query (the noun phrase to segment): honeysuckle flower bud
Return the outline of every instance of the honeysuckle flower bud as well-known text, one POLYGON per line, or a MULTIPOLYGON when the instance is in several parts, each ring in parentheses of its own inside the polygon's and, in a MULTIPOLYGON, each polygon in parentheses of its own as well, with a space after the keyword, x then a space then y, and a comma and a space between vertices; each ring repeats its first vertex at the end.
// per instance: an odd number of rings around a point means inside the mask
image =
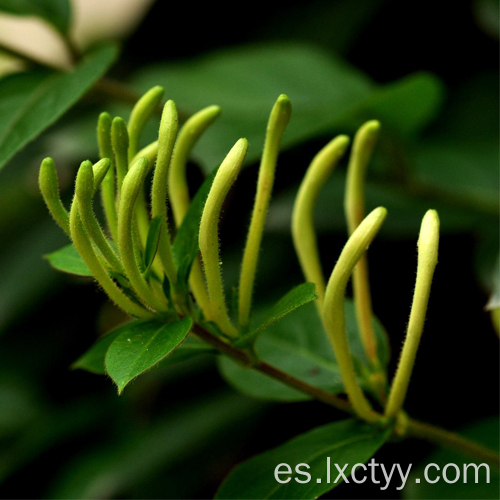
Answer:
POLYGON ((201 219, 199 235, 199 245, 204 267, 210 301, 210 314, 208 318, 215 322, 225 334, 233 338, 237 336, 237 332, 229 317, 225 301, 221 272, 221 267, 219 255, 219 249, 218 226, 221 208, 227 194, 237 177, 242 165, 248 149, 248 140, 240 139, 235 144, 221 164, 215 177, 205 204, 201 219))
POLYGON ((359 417, 367 421, 374 421, 380 419, 373 411, 358 382, 353 361, 348 344, 345 323, 344 303, 346 286, 356 264, 367 249, 379 230, 387 214, 386 208, 380 207, 371 212, 362 222, 353 233, 344 247, 327 284, 323 308, 323 323, 327 334, 332 344, 346 391, 355 411, 359 417))
POLYGON ((155 86, 143 95, 135 105, 132 111, 127 125, 129 137, 129 143, 128 158, 130 162, 139 150, 140 139, 145 126, 157 107, 158 107, 164 94, 164 89, 160 86, 155 86))
POLYGON ((256 196, 244 252, 240 277, 238 293, 238 320, 241 328, 246 328, 249 322, 252 296, 259 253, 274 181, 276 165, 282 136, 291 116, 291 103, 288 97, 282 93, 278 98, 272 110, 268 123, 265 144, 259 171, 256 196))
MULTIPOLYGON (((206 129, 219 117, 221 110, 219 106, 209 106, 190 117, 182 127, 178 135, 173 154, 169 171, 169 197, 176 226, 179 227, 183 220, 188 209, 190 201, 186 175, 186 166, 193 147, 206 129)), ((205 316, 209 315, 209 299, 199 258, 194 261, 191 271, 189 281, 193 295, 198 305, 205 316)))
POLYGON ((113 152, 111 138, 111 133, 112 121, 109 113, 104 112, 99 115, 97 130, 97 136, 99 148, 99 153, 101 158, 109 158, 111 161, 108 171, 101 184, 101 190, 102 202, 107 223, 108 229, 115 240, 117 233, 116 195, 115 190, 115 175, 113 161, 113 152))
POLYGON ((136 317, 147 319, 153 317, 152 313, 142 307, 128 298, 118 287, 110 277, 100 261, 94 250, 90 239, 83 227, 79 212, 79 203, 75 195, 70 212, 70 231, 72 240, 77 250, 94 277, 110 298, 115 304, 129 314, 136 317))
POLYGON ((418 242, 418 258, 416 282, 407 333, 397 371, 392 384, 386 409, 385 415, 390 418, 396 417, 402 408, 405 399, 413 368, 422 333, 426 315, 431 286, 435 268, 437 264, 439 240, 440 221, 436 210, 429 210, 425 215, 422 221, 418 242))
POLYGON ((76 180, 75 191, 78 202, 79 215, 81 219, 84 229, 99 249, 113 270, 117 272, 122 272, 122 267, 121 263, 115 252, 109 244, 94 214, 92 206, 92 201, 95 190, 95 182, 92 163, 88 160, 81 163, 76 180))
POLYGON ((93 166, 93 171, 94 183, 93 194, 95 194, 100 187, 103 180, 105 176, 106 176, 111 164, 110 158, 104 158, 96 162, 93 166))
MULTIPOLYGON (((367 122, 358 130, 354 139, 348 167, 346 187, 344 204, 349 233, 353 233, 365 216, 365 173, 379 134, 380 124, 376 119, 367 122)), ((353 279, 353 291, 358 325, 365 352, 373 367, 380 371, 377 353, 377 342, 372 323, 372 307, 368 276, 368 265, 367 256, 363 254, 354 270, 353 279)))
POLYGON ((128 170, 128 160, 129 138, 126 122, 120 117, 115 117, 112 122, 111 133, 111 138, 115 161, 118 184, 118 191, 120 191, 123 180, 128 170))
POLYGON ((39 186, 45 202, 50 213, 59 226, 69 235, 70 234, 69 221, 69 214, 63 205, 60 197, 58 177, 55 164, 52 158, 45 158, 41 164, 39 175, 39 186))
POLYGON ((328 143, 313 159, 300 186, 294 205, 292 217, 292 234, 294 244, 303 273, 307 281, 315 284, 318 297, 316 303, 321 315, 326 285, 321 265, 317 244, 316 234, 314 228, 314 208, 320 191, 348 147, 350 140, 346 135, 340 135, 328 143))
POLYGON ((168 309, 166 301, 162 300, 154 293, 141 273, 135 256, 133 236, 133 219, 135 204, 137 200, 139 193, 143 188, 144 181, 148 170, 148 162, 146 158, 140 158, 131 166, 124 180, 119 204, 118 217, 118 246, 127 278, 138 296, 144 303, 159 312, 166 312, 168 309))
POLYGON ((169 197, 176 226, 179 227, 183 220, 188 209, 190 201, 186 175, 186 167, 188 160, 193 148, 201 136, 209 126, 213 124, 220 115, 222 109, 218 106, 213 105, 205 108, 195 114, 188 119, 180 129, 174 150, 169 171, 169 197))
POLYGON ((163 217, 162 229, 159 242, 158 252, 166 274, 171 284, 177 283, 177 270, 174 261, 168 228, 167 207, 168 174, 172 153, 177 135, 178 125, 178 116, 175 103, 170 100, 165 104, 162 116, 159 131, 158 150, 151 194, 152 205, 152 217, 163 217))

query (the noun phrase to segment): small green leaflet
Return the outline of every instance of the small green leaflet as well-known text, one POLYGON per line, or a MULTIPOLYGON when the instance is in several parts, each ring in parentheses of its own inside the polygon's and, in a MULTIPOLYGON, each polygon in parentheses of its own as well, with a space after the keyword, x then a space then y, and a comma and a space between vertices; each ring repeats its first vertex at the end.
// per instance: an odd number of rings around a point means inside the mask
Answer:
MULTIPOLYGON (((255 346, 260 359, 312 385, 336 394, 343 392, 344 388, 338 365, 331 347, 323 328, 314 303, 308 303, 270 326, 259 336, 255 346)), ((218 362, 221 373, 228 383, 241 392, 250 396, 275 401, 303 401, 311 398, 310 397, 254 370, 247 369, 227 357, 220 356, 218 362)), ((347 337, 355 362, 358 366, 368 366, 358 330, 354 305, 349 299, 345 303, 347 337)), ((388 346, 385 332, 379 322, 373 320, 378 342, 379 356, 384 367, 388 360, 388 346)), ((364 381, 360 376, 360 384, 365 385, 364 381)))
POLYGON ((158 248, 159 240, 164 219, 164 216, 157 216, 152 219, 149 230, 147 238, 146 246, 144 256, 144 264, 145 274, 147 274, 153 262, 157 252, 158 248))
POLYGON ((198 240, 199 230, 199 226, 204 205, 217 170, 216 168, 205 180, 190 203, 188 210, 178 231, 173 244, 173 253, 178 269, 178 277, 180 282, 185 284, 187 282, 192 265, 199 251, 198 240))
POLYGON ((296 309, 316 299, 315 286, 313 283, 304 283, 294 288, 286 294, 276 303, 271 312, 261 325, 253 331, 237 340, 235 344, 238 347, 245 347, 253 343, 259 334, 271 325, 296 309))
MULTIPOLYGON (((342 467, 348 463, 346 477, 354 464, 367 462, 385 442, 390 431, 377 429, 353 419, 350 419, 325 425, 294 438, 281 446, 254 457, 235 468, 226 479, 215 496, 216 499, 315 499, 336 486, 342 481, 334 483, 338 474, 333 464, 337 463, 342 467), (284 485, 275 479, 275 470, 278 464, 288 463, 293 473, 280 475, 281 480, 291 479, 284 485), (311 468, 301 467, 298 475, 295 469, 298 464, 307 464, 311 468), (306 471, 310 476, 310 481, 304 484, 297 482, 307 480, 306 471), (328 463, 330 463, 330 472, 328 472, 328 463)), ((281 471, 288 470, 283 467, 281 471)))
POLYGON ((0 11, 6 12, 10 14, 24 16, 31 16, 38 17, 48 22, 62 33, 66 33, 70 27, 71 9, 69 0, 0 0, 0 11))
POLYGON ((115 45, 104 45, 88 54, 74 70, 67 72, 42 72, 32 71, 13 75, 0 79, 0 167, 4 166, 10 158, 52 124, 74 105, 107 70, 116 58, 118 52, 115 45))
MULTIPOLYGON (((125 329, 129 329, 131 325, 127 324, 112 331, 96 341, 90 348, 71 365, 71 369, 80 369, 88 371, 92 373, 103 375, 106 373, 105 364, 105 357, 110 345, 125 329)), ((198 355, 213 353, 217 352, 210 345, 193 336, 188 336, 172 353, 160 362, 160 366, 170 365, 188 360, 198 355)))
POLYGON ((60 271, 81 276, 92 276, 92 274, 76 249, 71 243, 49 254, 45 254, 45 258, 48 260, 52 267, 60 271))
POLYGON ((130 324, 127 324, 112 331, 99 339, 80 357, 71 365, 71 369, 82 369, 96 374, 103 375, 106 373, 105 366, 105 357, 109 347, 116 338, 124 331, 128 331, 130 328, 130 324))
POLYGON ((184 341, 192 326, 192 318, 185 318, 166 324, 153 321, 132 323, 120 333, 110 346, 106 354, 105 361, 106 370, 118 387, 118 392, 121 393, 127 384, 136 377, 154 366, 170 354, 184 341))

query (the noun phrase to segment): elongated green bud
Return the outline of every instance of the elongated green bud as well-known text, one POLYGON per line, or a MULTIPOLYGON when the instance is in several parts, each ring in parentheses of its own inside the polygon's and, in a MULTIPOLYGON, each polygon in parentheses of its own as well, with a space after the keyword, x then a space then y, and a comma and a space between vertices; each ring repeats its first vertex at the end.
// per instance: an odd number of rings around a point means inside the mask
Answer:
POLYGON ((93 166, 94 188, 94 195, 100 187, 102 182, 106 175, 110 167, 111 163, 110 158, 104 158, 96 162, 93 166))
POLYGON ((393 381, 385 413, 387 417, 392 418, 396 417, 402 408, 408 388, 424 325, 432 281, 438 257, 439 235, 440 222, 437 212, 430 209, 425 215, 422 221, 418 243, 418 255, 417 276, 407 333, 397 371, 393 381))
POLYGON ((141 97, 132 110, 128 123, 129 143, 128 158, 130 162, 139 150, 140 140, 142 133, 147 122, 158 106, 164 94, 164 89, 159 86, 155 86, 148 91, 141 97))
POLYGON ((122 266, 120 261, 104 235, 93 211, 92 204, 92 200, 95 190, 95 182, 92 164, 89 160, 82 162, 77 175, 75 192, 78 202, 79 213, 84 229, 99 249, 113 270, 117 272, 122 272, 122 266))
POLYGON ((84 229, 79 214, 78 201, 75 196, 70 213, 70 227, 72 240, 78 252, 95 278, 113 302, 127 313, 138 318, 149 319, 153 317, 153 314, 134 302, 124 295, 107 273, 99 261, 88 235, 84 229))
POLYGON ((186 167, 188 160, 193 148, 205 130, 220 116, 221 108, 214 105, 205 108, 189 118, 180 130, 172 158, 169 173, 169 196, 176 225, 178 228, 183 220, 190 204, 190 199, 186 176, 186 167))
POLYGON ((238 314, 240 327, 245 328, 249 323, 253 291, 260 247, 261 243, 274 181, 276 165, 281 141, 285 128, 289 121, 291 113, 291 103, 288 97, 282 93, 277 100, 272 110, 268 123, 265 145, 259 171, 256 196, 243 257, 239 286, 238 314))
POLYGON ((111 135, 113 151, 114 151, 118 182, 118 190, 120 190, 125 176, 128 170, 128 159, 129 139, 127 126, 124 120, 120 117, 115 117, 112 122, 111 135))
MULTIPOLYGON (((364 124, 358 131, 355 137, 348 167, 344 205, 350 235, 362 221, 365 213, 365 173, 379 134, 380 124, 376 119, 364 124)), ((372 323, 372 308, 368 274, 368 266, 367 255, 363 255, 354 270, 353 281, 354 298, 358 325, 363 345, 368 358, 375 369, 381 369, 377 353, 377 342, 372 323)))
POLYGON ((60 197, 58 177, 54 162, 52 158, 45 158, 41 164, 39 174, 39 186, 45 202, 50 213, 59 226, 70 236, 69 219, 69 214, 63 205, 60 197))
POLYGON ((332 344, 346 391, 355 411, 359 417, 369 422, 378 420, 379 416, 374 413, 357 380, 353 360, 349 348, 346 333, 344 303, 346 286, 355 266, 374 238, 386 217, 387 213, 386 208, 380 207, 370 213, 357 228, 351 236, 343 249, 329 280, 324 298, 323 317, 323 323, 328 336, 332 344))
MULTIPOLYGON (((115 200, 115 175, 113 162, 112 160, 110 166, 101 184, 102 202, 107 223, 108 229, 115 240, 117 233, 117 218, 115 200)), ((101 158, 106 158, 113 159, 113 152, 111 140, 111 131, 112 121, 109 113, 104 112, 99 115, 97 130, 97 135, 99 147, 99 153, 101 158)))
MULTIPOLYGON (((220 106, 209 106, 189 118, 180 130, 175 146, 169 171, 169 197, 175 222, 178 228, 182 222, 190 204, 189 193, 186 176, 186 166, 193 147, 206 129, 220 116, 220 106)), ((189 281, 194 298, 206 318, 209 314, 209 299, 199 258, 193 262, 189 281)))
POLYGON ((315 284, 318 297, 316 303, 321 315, 323 306, 323 301, 326 287, 318 250, 316 234, 314 228, 314 209, 319 193, 346 150, 350 141, 348 136, 340 135, 328 143, 313 159, 300 186, 294 205, 292 217, 292 234, 294 244, 302 270, 307 281, 315 284))
POLYGON ((151 199, 152 201, 152 217, 163 217, 162 229, 159 243, 158 252, 166 274, 171 283, 176 283, 177 279, 177 271, 174 262, 170 239, 167 216, 167 206, 168 174, 172 153, 177 135, 178 125, 178 117, 176 107, 174 102, 170 100, 165 104, 160 124, 157 160, 153 179, 151 199))
POLYGON ((221 208, 229 190, 235 181, 243 163, 248 147, 248 140, 240 139, 233 147, 221 164, 211 187, 202 215, 199 234, 199 245, 202 257, 210 301, 210 319, 217 323, 225 334, 232 337, 237 337, 237 332, 229 317, 225 301, 225 296, 223 288, 219 255, 218 227, 221 208))
POLYGON ((134 209, 139 193, 143 188, 143 184, 148 170, 148 163, 146 158, 139 158, 130 168, 123 182, 118 214, 118 245, 127 276, 134 290, 142 301, 150 307, 159 312, 165 312, 168 305, 155 295, 142 275, 136 260, 134 250, 132 226, 133 222, 134 209))

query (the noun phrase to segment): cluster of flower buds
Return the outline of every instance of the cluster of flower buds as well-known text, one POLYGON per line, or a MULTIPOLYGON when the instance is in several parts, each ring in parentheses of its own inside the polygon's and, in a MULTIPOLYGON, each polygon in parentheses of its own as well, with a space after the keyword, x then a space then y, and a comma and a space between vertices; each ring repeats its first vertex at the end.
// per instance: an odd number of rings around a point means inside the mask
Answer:
MULTIPOLYGON (((46 204, 55 220, 69 236, 93 276, 115 304, 133 317, 167 319, 172 316, 192 316, 197 320, 215 325, 222 338, 229 343, 237 340, 248 332, 259 252, 273 186, 280 143, 291 114, 291 103, 287 96, 281 95, 277 100, 270 115, 258 178, 256 195, 243 257, 239 284, 237 318, 231 318, 226 304, 219 251, 218 226, 222 205, 242 166, 249 146, 246 139, 239 139, 224 159, 216 173, 204 203, 197 232, 199 253, 183 280, 171 241, 173 227, 180 228, 191 205, 186 177, 186 167, 189 156, 198 139, 220 114, 218 106, 208 107, 189 118, 179 131, 176 105, 168 100, 163 109, 157 140, 139 151, 141 136, 146 123, 158 107, 165 91, 155 86, 138 101, 127 124, 122 118, 103 113, 99 117, 97 132, 101 159, 94 164, 87 160, 82 163, 77 174, 74 198, 69 213, 61 202, 55 165, 51 157, 42 161, 39 182, 46 204), (100 190, 107 228, 106 233, 95 216, 92 200, 100 190), (152 173, 151 196, 146 194, 145 183, 152 173), (167 197, 172 210, 173 223, 167 215, 167 197)), ((306 173, 295 202, 292 221, 293 240, 306 280, 315 284, 318 311, 337 358, 347 393, 357 415, 367 421, 380 420, 359 385, 345 330, 344 297, 349 278, 353 274, 354 295, 360 336, 375 375, 374 386, 386 408, 385 418, 393 419, 400 415, 424 322, 432 278, 437 259, 439 220, 436 212, 430 209, 423 219, 419 241, 417 279, 407 336, 398 370, 387 398, 386 377, 377 356, 377 346, 372 324, 372 310, 365 253, 388 213, 380 206, 364 217, 364 181, 366 169, 381 126, 377 121, 369 121, 360 128, 356 135, 349 159, 345 207, 350 236, 327 283, 321 267, 313 221, 315 203, 320 190, 348 147, 350 138, 343 135, 336 137, 317 154, 306 173)))

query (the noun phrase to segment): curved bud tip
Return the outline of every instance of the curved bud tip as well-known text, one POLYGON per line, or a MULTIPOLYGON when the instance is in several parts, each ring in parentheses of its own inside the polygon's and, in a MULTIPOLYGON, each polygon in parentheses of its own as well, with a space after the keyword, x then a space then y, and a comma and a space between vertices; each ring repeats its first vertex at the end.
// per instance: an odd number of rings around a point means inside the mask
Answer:
POLYGON ((98 121, 99 126, 104 126, 108 125, 111 126, 112 119, 111 118, 110 114, 107 112, 101 112, 99 116, 98 121))
POLYGON ((335 151, 338 156, 343 156, 350 143, 350 137, 346 135, 340 135, 336 137, 325 147, 329 148, 331 147, 335 151))
POLYGON ((292 105, 290 100, 287 95, 281 94, 278 98, 276 102, 273 111, 280 113, 276 118, 280 126, 284 128, 287 124, 289 122, 292 110, 292 105))
POLYGON ((208 115, 214 118, 214 119, 220 115, 222 111, 221 107, 217 105, 211 105, 206 108, 205 111, 207 114, 208 115))
POLYGON ((47 157, 41 163, 39 174, 39 185, 41 190, 44 197, 49 198, 58 198, 58 182, 54 159, 47 157))
POLYGON ((362 223, 363 224, 365 223, 377 228, 377 232, 380 227, 384 221, 387 215, 387 209, 381 206, 375 209, 366 217, 362 223))
POLYGON ((82 162, 77 174, 76 183, 76 194, 78 198, 82 199, 91 198, 94 192, 94 179, 93 168, 92 164, 89 160, 85 160, 87 161, 82 162))
POLYGON ((432 209, 427 211, 422 221, 418 242, 418 246, 419 254, 428 259, 430 263, 437 263, 440 223, 439 217, 437 211, 432 209))
MULTIPOLYGON (((160 125, 159 139, 164 138, 167 133, 171 132, 171 128, 175 125, 177 128, 178 115, 176 105, 173 100, 169 100, 164 104, 160 125)), ((175 127, 175 133, 178 131, 175 127)))
POLYGON ((371 133, 378 133, 380 129, 381 125, 379 121, 377 120, 371 120, 367 122, 359 129, 371 133))
POLYGON ((238 173, 240 169, 246 155, 248 148, 248 140, 245 138, 240 138, 235 144, 229 152, 222 163, 220 169, 227 171, 234 171, 238 173))

